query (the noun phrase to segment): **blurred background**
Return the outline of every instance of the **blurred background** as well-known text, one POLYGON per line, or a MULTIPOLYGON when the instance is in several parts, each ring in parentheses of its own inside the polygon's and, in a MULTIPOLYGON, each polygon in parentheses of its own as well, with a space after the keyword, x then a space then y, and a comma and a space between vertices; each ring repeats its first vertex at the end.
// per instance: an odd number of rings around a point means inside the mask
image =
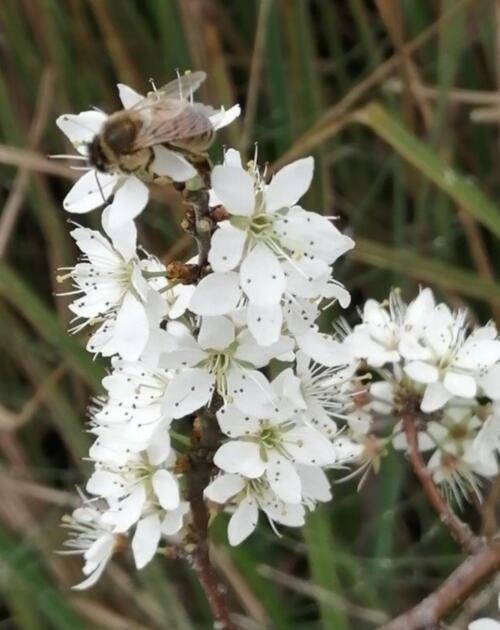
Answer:
MULTIPOLYGON (((354 294, 348 320, 368 296, 382 299, 397 284, 410 299, 424 282, 454 306, 468 305, 478 320, 500 317, 499 251, 500 217, 497 201, 500 190, 500 3, 494 0, 43 0, 0 0, 0 420, 0 629, 186 629, 212 627, 204 597, 188 567, 179 560, 158 560, 138 574, 126 556, 116 558, 97 587, 81 594, 68 590, 79 578, 80 560, 56 555, 65 535, 58 522, 76 503, 75 485, 83 485, 90 468, 85 459, 90 437, 85 432, 86 404, 98 388, 104 365, 84 352, 84 339, 66 335, 69 316, 65 298, 57 297, 56 268, 73 264, 76 256, 61 201, 79 173, 46 155, 71 150, 53 122, 58 115, 97 106, 110 113, 119 107, 115 85, 118 80, 146 92, 150 76, 159 85, 174 78, 175 69, 205 69, 210 76, 200 95, 214 106, 241 103, 244 116, 221 134, 212 156, 219 160, 223 145, 238 147, 251 158, 257 140, 260 160, 274 167, 311 152, 316 158, 316 177, 305 207, 339 217, 338 226, 355 236, 357 247, 336 269, 336 275, 354 294)), ((213 522, 214 559, 228 585, 230 599, 240 628, 372 629, 428 594, 460 561, 459 551, 427 505, 402 459, 389 454, 357 494, 357 480, 334 486, 335 501, 312 514, 303 532, 287 531, 278 539, 262 519, 257 533, 238 549, 227 548, 224 516, 213 522)), ((156 190, 152 206, 141 218, 142 243, 166 261, 189 255, 192 244, 179 228, 182 210, 173 191, 156 190)), ((466 508, 464 516, 476 527, 495 532, 499 483, 485 490, 484 505, 466 508)), ((494 613, 498 583, 482 590, 447 627, 460 629, 481 612, 494 613)), ((98 226, 98 211, 80 218, 85 225, 98 226)))

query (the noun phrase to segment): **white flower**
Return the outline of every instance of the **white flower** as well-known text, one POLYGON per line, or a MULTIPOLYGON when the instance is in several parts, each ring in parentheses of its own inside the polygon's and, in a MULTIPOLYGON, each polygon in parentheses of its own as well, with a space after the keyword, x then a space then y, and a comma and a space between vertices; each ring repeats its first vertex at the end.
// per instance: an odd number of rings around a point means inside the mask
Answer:
POLYGON ((495 402, 492 406, 491 413, 484 422, 475 439, 474 444, 474 449, 477 453, 480 459, 489 459, 496 450, 500 453, 500 402, 495 402))
POLYGON ((283 371, 275 378, 272 384, 277 393, 285 399, 290 401, 305 423, 320 431, 325 437, 333 438, 337 432, 336 418, 342 417, 351 397, 349 389, 357 366, 353 364, 348 366, 328 368, 311 360, 307 355, 299 351, 296 355, 296 365, 295 372, 290 368, 283 371))
MULTIPOLYGON (((468 630, 500 630, 500 622, 490 618, 481 618, 474 621, 468 625, 468 630)), ((497 604, 500 611, 500 594, 497 600, 497 604)))
POLYGON ((71 516, 63 517, 63 526, 71 531, 70 538, 63 544, 70 549, 60 552, 66 554, 82 554, 85 561, 82 571, 87 578, 72 588, 76 590, 83 590, 94 585, 99 579, 111 557, 120 545, 121 535, 114 534, 110 525, 103 522, 102 513, 94 504, 88 503, 76 509, 71 516))
POLYGON ((465 401, 461 406, 446 407, 440 420, 427 422, 426 432, 435 449, 427 464, 436 483, 446 485, 445 491, 452 493, 456 500, 460 503, 462 498, 466 496, 471 488, 480 498, 480 483, 477 479, 478 476, 489 478, 495 476, 498 472, 498 463, 495 455, 492 451, 486 452, 476 448, 476 438, 482 424, 476 413, 477 407, 465 401))
POLYGON ((299 160, 285 167, 276 174, 268 186, 263 183, 256 168, 252 166, 249 171, 243 169, 240 156, 235 150, 228 150, 223 164, 215 167, 212 173, 212 204, 223 204, 231 219, 220 222, 212 238, 209 254, 209 261, 214 272, 203 279, 193 296, 190 305, 192 311, 202 315, 221 315, 230 312, 239 304, 248 304, 247 319, 249 330, 261 345, 267 345, 277 340, 281 332, 283 317, 281 304, 285 294, 312 299, 338 297, 345 306, 350 297, 340 285, 330 282, 330 265, 340 256, 354 246, 353 240, 339 232, 327 217, 303 210, 296 204, 308 189, 312 176, 314 163, 311 157, 299 160), (220 299, 212 300, 215 291, 220 299))
POLYGON ((280 499, 273 491, 264 479, 248 479, 236 474, 227 474, 223 473, 210 483, 205 490, 205 496, 211 501, 222 504, 230 502, 236 506, 228 525, 228 539, 232 546, 238 545, 250 535, 257 526, 259 509, 265 513, 272 527, 276 531, 274 523, 279 523, 286 526, 299 527, 304 524, 304 507, 300 504, 288 504, 280 499))
POLYGON ((69 308, 76 316, 73 321, 84 320, 75 325, 73 330, 78 331, 88 324, 102 323, 100 327, 89 340, 88 350, 108 356, 117 353, 129 360, 137 360, 146 347, 155 323, 157 328, 167 309, 167 303, 158 293, 166 284, 165 279, 155 278, 148 280, 148 276, 158 276, 164 273, 164 266, 151 257, 142 259, 137 256, 136 243, 137 232, 133 221, 123 225, 118 229, 110 228, 106 211, 103 215, 103 225, 108 238, 97 231, 82 227, 75 228, 71 233, 83 255, 81 260, 62 278, 71 277, 75 289, 69 294, 78 294, 78 298, 70 304, 69 308), (153 323, 149 319, 154 316, 157 321, 153 323))
POLYGON ((91 432, 99 437, 90 448, 90 455, 94 460, 122 465, 126 463, 131 453, 147 451, 149 462, 157 466, 167 460, 170 453, 170 437, 168 431, 172 419, 167 416, 163 408, 163 400, 171 375, 168 371, 157 368, 152 370, 140 362, 130 363, 116 357, 112 359, 113 373, 102 380, 108 395, 106 399, 96 399, 93 411, 91 432))
POLYGON ((116 532, 125 532, 137 522, 144 514, 153 508, 155 512, 160 508, 164 510, 174 510, 180 506, 180 493, 177 479, 168 469, 152 465, 148 458, 141 454, 131 454, 126 463, 122 465, 110 463, 97 463, 94 472, 88 481, 86 488, 89 493, 105 499, 110 504, 110 508, 103 515, 103 522, 111 524, 116 532))
MULTIPOLYGON (((196 170, 179 152, 173 151, 163 146, 156 146, 148 149, 152 154, 152 173, 142 172, 137 176, 132 173, 123 172, 118 169, 112 172, 104 173, 91 168, 77 181, 64 200, 63 205, 67 211, 75 213, 85 213, 106 203, 110 197, 114 195, 110 208, 110 222, 115 228, 139 215, 147 204, 149 196, 148 188, 142 179, 147 182, 165 177, 172 181, 185 182, 196 175, 196 170)), ((59 117, 56 123, 81 155, 88 157, 88 146, 101 130, 108 117, 105 113, 98 111, 84 111, 77 115, 66 114, 59 117)), ((227 111, 207 108, 207 112, 215 130, 232 122, 240 114, 239 105, 227 111)), ((144 98, 126 85, 118 84, 119 94, 124 108, 131 108, 144 98)))
POLYGON ((484 326, 475 330, 467 336, 468 328, 465 312, 453 314, 445 304, 439 304, 427 316, 420 335, 419 345, 414 352, 407 350, 405 356, 408 361, 404 369, 407 376, 418 383, 424 384, 425 388, 421 406, 422 411, 429 413, 439 409, 454 396, 472 399, 477 393, 478 381, 500 358, 500 342, 497 338, 496 329, 491 325, 484 326))
POLYGON ((214 389, 225 401, 233 401, 240 408, 257 414, 272 410, 274 394, 266 378, 258 369, 268 364, 271 359, 289 352, 293 345, 290 339, 282 337, 275 344, 265 347, 257 346, 246 328, 239 331, 228 317, 203 317, 196 340, 187 327, 177 322, 169 322, 160 362, 163 367, 177 369, 177 373, 172 379, 168 387, 165 400, 165 410, 172 418, 179 418, 194 412, 211 400, 214 389))
POLYGON ((320 433, 297 418, 292 418, 290 413, 280 405, 281 415, 272 417, 259 417, 244 414, 235 405, 226 405, 216 414, 219 425, 224 434, 232 438, 217 449, 213 462, 222 470, 254 479, 265 476, 271 488, 282 501, 293 504, 302 502, 302 482, 294 464, 302 464, 312 466, 322 466, 334 464, 338 461, 337 451, 333 444, 320 433))
POLYGON ((418 335, 428 316, 434 308, 435 304, 433 295, 430 289, 424 289, 419 294, 417 298, 407 306, 401 300, 399 291, 392 291, 389 297, 388 304, 380 303, 372 299, 367 300, 364 306, 362 317, 362 323, 355 326, 354 331, 346 336, 345 343, 355 358, 366 359, 369 366, 380 367, 388 363, 398 362, 409 348, 413 351, 414 359, 418 348, 417 343, 418 335))

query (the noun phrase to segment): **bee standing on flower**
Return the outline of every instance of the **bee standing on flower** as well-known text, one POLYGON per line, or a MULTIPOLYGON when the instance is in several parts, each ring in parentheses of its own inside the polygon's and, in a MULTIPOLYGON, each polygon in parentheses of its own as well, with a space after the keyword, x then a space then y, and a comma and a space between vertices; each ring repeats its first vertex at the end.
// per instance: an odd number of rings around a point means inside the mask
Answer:
POLYGON ((119 95, 124 109, 108 115, 98 110, 88 110, 75 115, 66 113, 57 119, 57 125, 63 131, 80 155, 58 156, 79 159, 89 164, 81 169, 86 171, 69 192, 63 202, 64 209, 73 213, 85 213, 111 201, 109 205, 109 226, 118 229, 139 215, 145 207, 149 198, 148 183, 167 184, 173 182, 186 182, 197 175, 196 163, 205 159, 205 152, 213 140, 216 131, 234 121, 240 114, 240 105, 235 105, 226 111, 223 107, 218 109, 193 101, 193 94, 205 79, 205 72, 192 72, 182 76, 144 97, 125 84, 118 84, 119 95))
POLYGON ((89 146, 89 162, 99 171, 105 173, 112 172, 118 168, 123 172, 136 173, 142 180, 154 181, 158 178, 150 168, 155 158, 152 146, 165 145, 190 155, 198 155, 208 149, 215 136, 215 130, 208 114, 214 110, 203 105, 193 102, 193 93, 206 78, 205 72, 193 72, 185 75, 152 92, 132 106, 109 116, 99 133, 95 135, 89 146))

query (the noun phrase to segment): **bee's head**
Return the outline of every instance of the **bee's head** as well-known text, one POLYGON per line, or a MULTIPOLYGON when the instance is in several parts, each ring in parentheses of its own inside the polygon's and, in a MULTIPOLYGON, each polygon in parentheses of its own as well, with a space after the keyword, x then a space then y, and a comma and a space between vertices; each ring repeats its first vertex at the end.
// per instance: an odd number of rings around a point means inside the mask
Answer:
POLYGON ((107 159, 102 147, 101 142, 99 135, 95 135, 93 139, 88 145, 88 158, 91 165, 97 170, 104 173, 110 171, 110 164, 108 159, 107 159))
POLYGON ((134 145, 137 134, 137 123, 129 116, 119 116, 108 120, 102 132, 103 143, 117 156, 125 154, 131 154, 134 150, 134 145))

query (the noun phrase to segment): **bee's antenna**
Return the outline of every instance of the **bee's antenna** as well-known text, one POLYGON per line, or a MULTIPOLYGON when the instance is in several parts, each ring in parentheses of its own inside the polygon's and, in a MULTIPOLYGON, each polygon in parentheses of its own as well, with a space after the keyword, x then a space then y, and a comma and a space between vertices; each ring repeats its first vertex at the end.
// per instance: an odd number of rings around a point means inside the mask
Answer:
POLYGON ((148 80, 152 87, 154 93, 157 94, 158 92, 155 82, 153 78, 149 78, 148 80))
POLYGON ((94 172, 98 188, 102 197, 103 203, 106 203, 106 199, 103 192, 100 182, 98 178, 98 175, 96 170, 94 170, 94 172))
POLYGON ((183 94, 181 78, 180 72, 178 67, 177 69, 176 67, 175 72, 177 77, 179 89, 179 96, 180 100, 183 100, 183 94))

